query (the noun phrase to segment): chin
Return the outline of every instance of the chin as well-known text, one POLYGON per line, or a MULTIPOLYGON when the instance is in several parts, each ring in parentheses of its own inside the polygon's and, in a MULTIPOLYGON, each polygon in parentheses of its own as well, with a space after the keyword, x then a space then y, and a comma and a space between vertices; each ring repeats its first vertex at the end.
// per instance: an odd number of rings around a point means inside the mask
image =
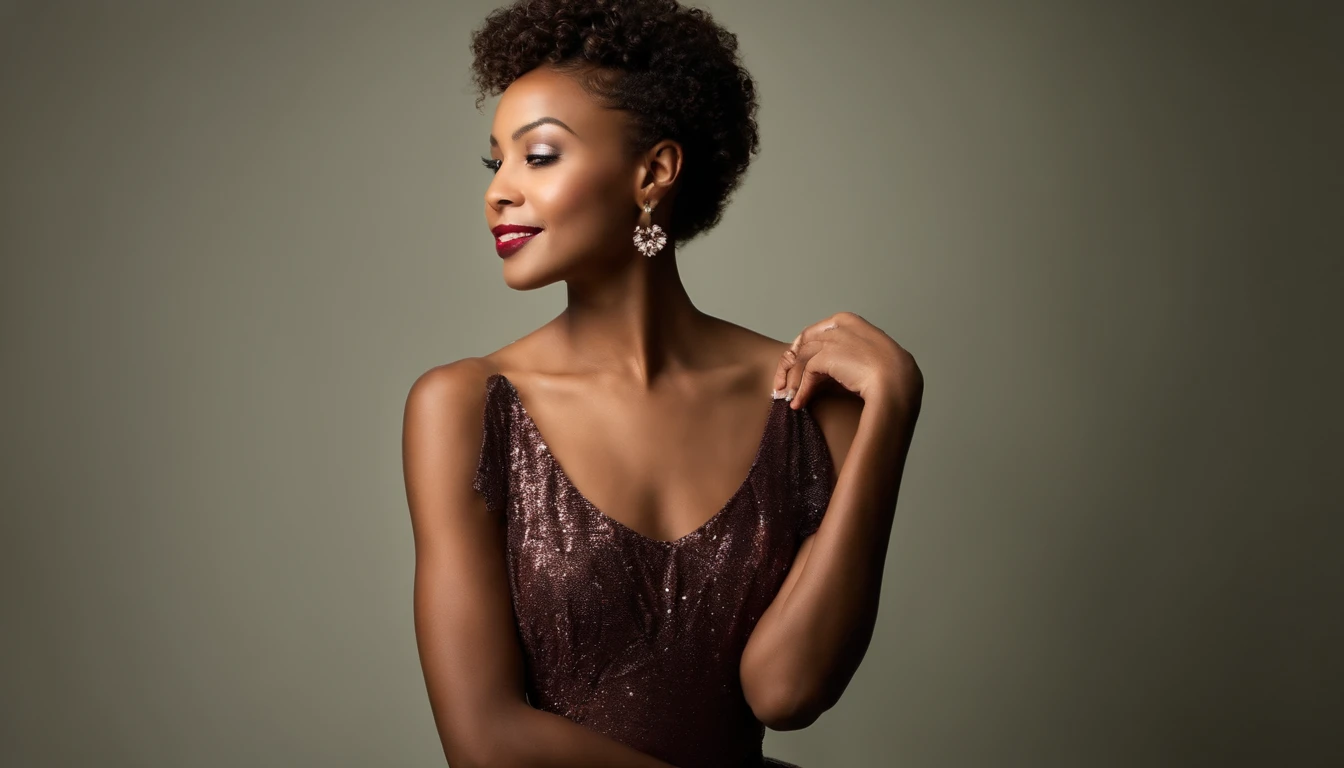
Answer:
POLYGON ((513 290, 526 291, 538 289, 564 280, 565 276, 562 270, 556 270, 544 262, 537 264, 530 263, 525 259, 520 259, 521 253, 506 260, 503 271, 505 283, 513 290))

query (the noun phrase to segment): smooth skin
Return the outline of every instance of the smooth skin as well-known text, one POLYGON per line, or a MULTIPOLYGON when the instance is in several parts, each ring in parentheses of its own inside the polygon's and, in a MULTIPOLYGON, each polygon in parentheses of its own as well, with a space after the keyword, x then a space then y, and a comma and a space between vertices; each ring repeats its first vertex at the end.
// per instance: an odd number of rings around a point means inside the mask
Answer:
MULTIPOLYGON (((680 282, 673 240, 651 259, 635 251, 631 236, 647 199, 656 204, 651 219, 667 230, 684 158, 679 143, 667 139, 639 154, 626 150, 627 114, 603 108, 569 73, 543 67, 521 76, 502 94, 493 117, 489 160, 497 167, 485 192, 486 229, 505 222, 544 228, 524 248, 502 261, 504 281, 519 291, 565 281, 569 305, 550 322, 494 353, 434 367, 417 378, 407 397, 403 429, 403 465, 415 545, 414 610, 416 638, 433 716, 451 766, 627 766, 657 768, 667 764, 573 721, 529 706, 507 578, 503 521, 487 513, 483 498, 471 488, 481 446, 486 378, 496 372, 507 376, 574 485, 601 511, 650 538, 673 541, 698 527, 721 508, 747 475, 777 389, 796 389, 791 405, 808 405, 821 427, 839 475, 823 526, 803 544, 777 598, 757 624, 742 660, 742 683, 753 711, 771 729, 802 728, 837 700, 867 648, 899 478, 923 387, 912 358, 891 339, 856 315, 841 312, 805 330, 790 344, 698 311, 680 282)), ((478 258, 498 258, 485 240, 478 258)))

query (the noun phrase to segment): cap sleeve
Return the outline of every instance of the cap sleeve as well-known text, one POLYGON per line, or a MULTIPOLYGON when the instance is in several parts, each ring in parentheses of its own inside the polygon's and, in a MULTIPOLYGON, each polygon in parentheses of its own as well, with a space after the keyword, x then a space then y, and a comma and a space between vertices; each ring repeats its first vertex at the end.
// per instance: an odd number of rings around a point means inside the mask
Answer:
POLYGON ((795 412, 798 416, 796 451, 797 502, 800 514, 799 541, 811 536, 819 527, 827 509, 831 494, 833 471, 833 462, 821 428, 808 407, 804 406, 795 412))
POLYGON ((487 510, 492 515, 502 514, 507 499, 509 462, 509 413, 505 402, 502 377, 496 373, 487 379, 485 405, 483 416, 483 432, 475 476, 472 487, 485 499, 487 510))

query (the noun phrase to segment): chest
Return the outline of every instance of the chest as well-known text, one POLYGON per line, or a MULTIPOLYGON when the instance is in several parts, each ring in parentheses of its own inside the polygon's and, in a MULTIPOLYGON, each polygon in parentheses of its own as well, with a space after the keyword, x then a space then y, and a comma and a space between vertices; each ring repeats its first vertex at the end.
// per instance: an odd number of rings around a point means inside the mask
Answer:
MULTIPOLYGON (((654 540, 603 514, 556 477, 543 455, 539 461, 520 461, 506 518, 508 570, 517 620, 526 650, 544 666, 580 664, 581 658, 556 659, 546 656, 598 650, 603 655, 622 648, 680 647, 688 652, 695 648, 702 659, 735 660, 756 622, 778 591, 798 549, 798 509, 791 496, 792 483, 782 472, 754 471, 724 507, 695 530, 674 541, 654 540)), ((757 469, 774 466, 758 462, 757 469)))
MULTIPOLYGON (((770 400, 759 409, 732 408, 718 418, 725 423, 670 423, 657 430, 646 430, 626 424, 626 429, 609 428, 597 419, 577 418, 571 411, 561 430, 544 432, 520 399, 515 398, 514 424, 516 445, 514 476, 525 486, 546 487, 550 496, 604 522, 637 534, 638 538, 668 544, 685 540, 752 493, 761 495, 772 452, 778 447, 789 414, 785 402, 770 400), (550 440, 549 434, 563 434, 563 449, 550 440)), ((714 419, 714 413, 697 415, 696 419, 714 419)))

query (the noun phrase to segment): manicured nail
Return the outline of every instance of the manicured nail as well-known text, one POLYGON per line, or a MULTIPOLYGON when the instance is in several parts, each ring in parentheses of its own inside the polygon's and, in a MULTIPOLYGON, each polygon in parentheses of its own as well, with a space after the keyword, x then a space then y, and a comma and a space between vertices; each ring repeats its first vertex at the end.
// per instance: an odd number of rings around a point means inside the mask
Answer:
POLYGON ((784 399, 791 402, 796 392, 792 389, 788 389, 784 396, 784 399))

